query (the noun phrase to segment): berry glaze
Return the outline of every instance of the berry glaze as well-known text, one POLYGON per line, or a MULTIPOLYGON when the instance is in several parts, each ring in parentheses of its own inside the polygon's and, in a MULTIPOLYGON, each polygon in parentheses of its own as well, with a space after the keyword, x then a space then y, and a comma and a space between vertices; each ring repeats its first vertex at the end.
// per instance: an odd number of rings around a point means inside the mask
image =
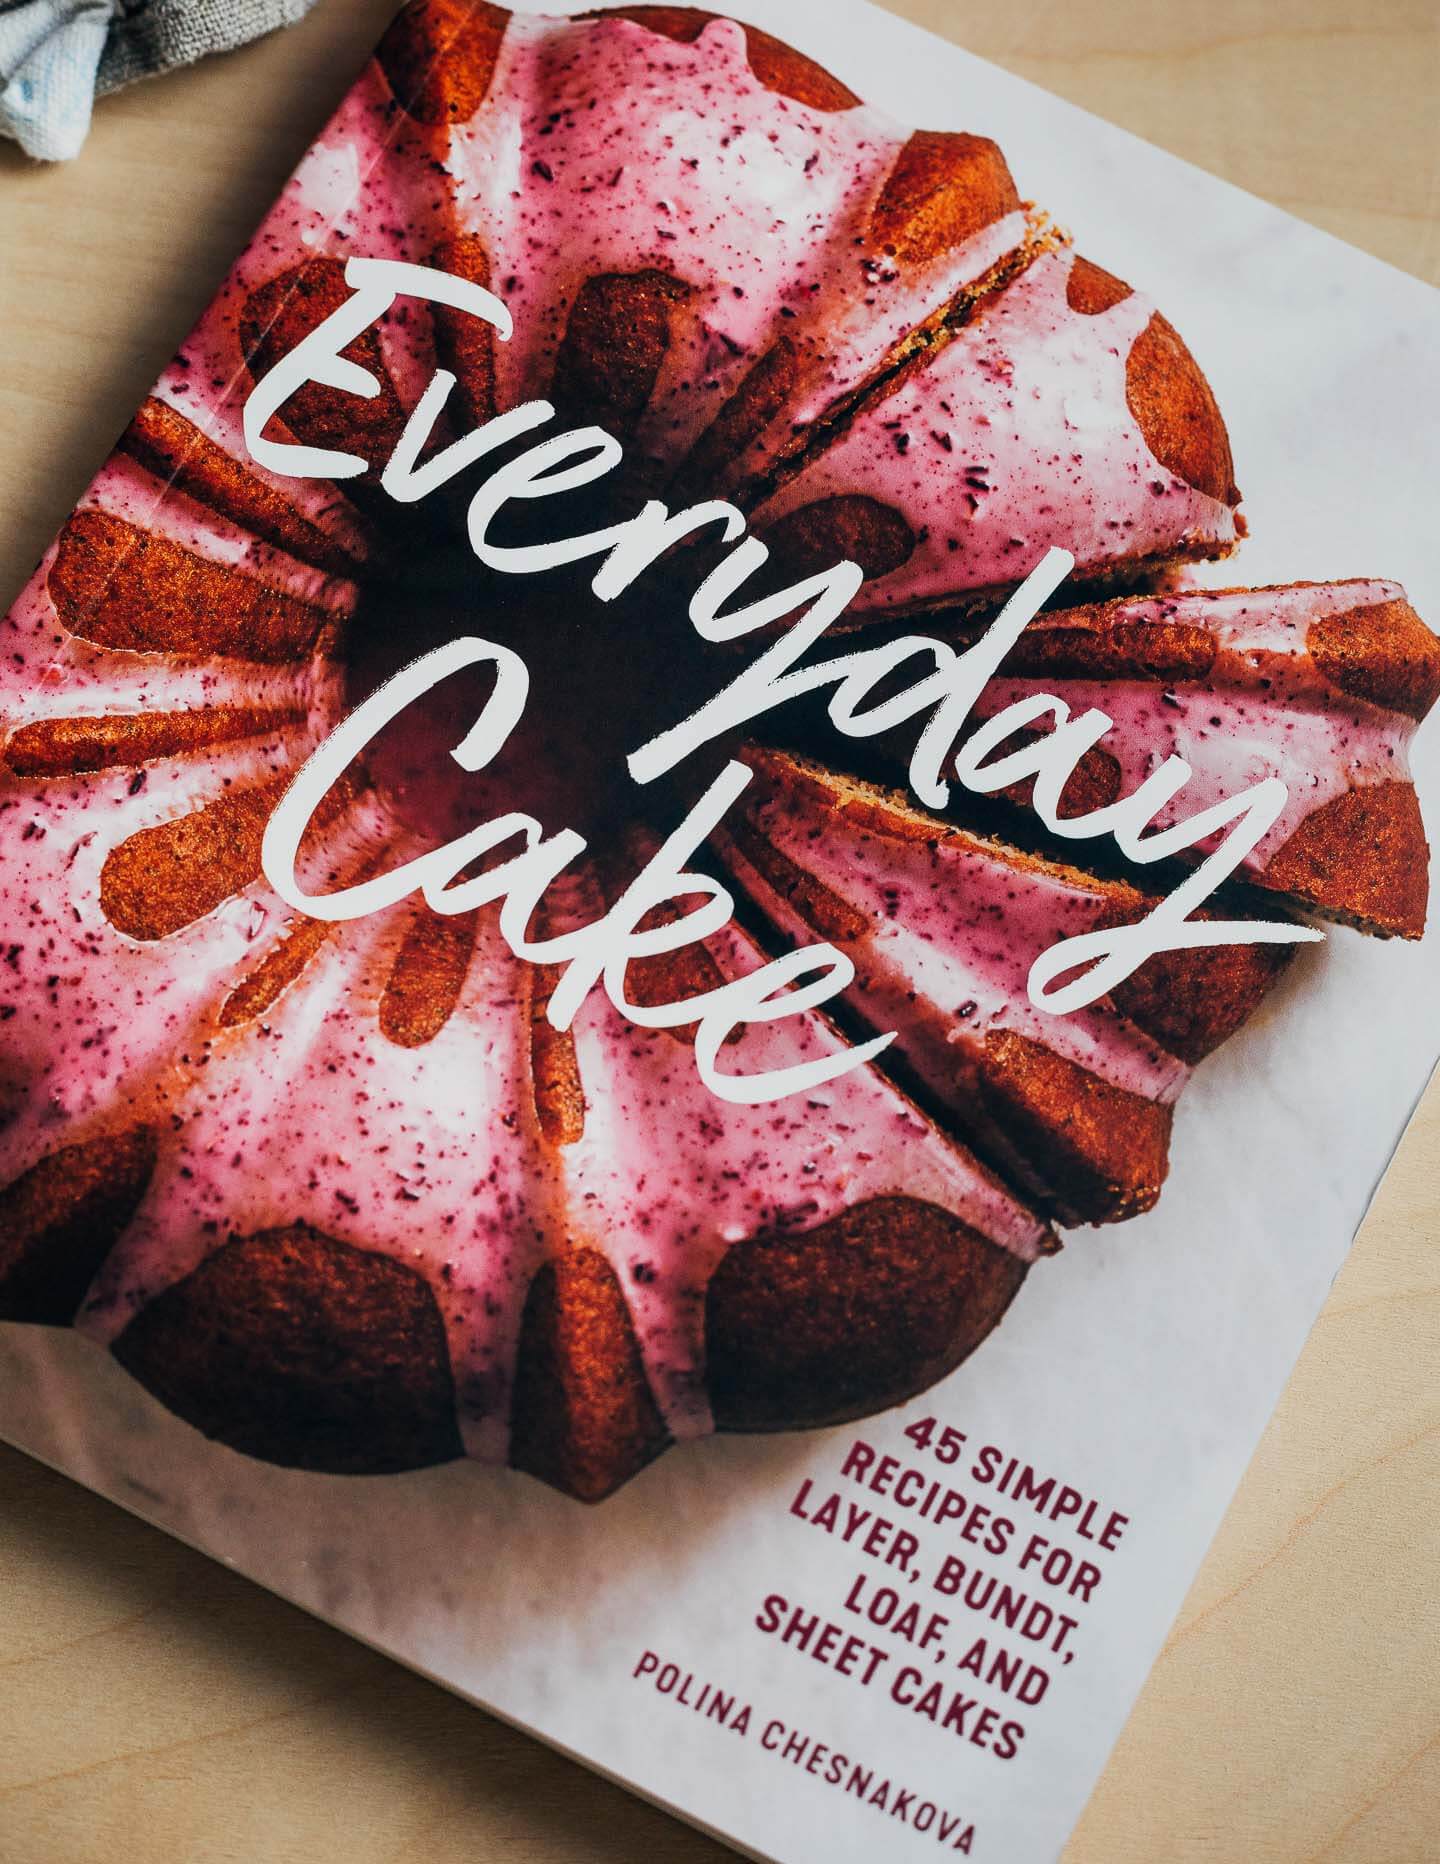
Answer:
MULTIPOLYGON (((76 1324, 196 1427, 246 1453, 339 1473, 421 1466, 465 1451, 598 1500, 666 1446, 710 1431, 826 1424, 893 1404, 947 1373, 990 1332, 1059 1222, 1111 1222, 1149 1207, 1164 1177, 1172 1107, 1193 1063, 1249 1015, 1273 975, 1251 945, 1229 947, 1225 1009, 1198 1031, 1203 964, 1056 1018, 1029 1001, 1030 965, 1057 941, 1143 915, 1140 893, 899 808, 867 818, 861 785, 719 734, 666 782, 632 782, 626 756, 721 693, 737 672, 737 644, 688 621, 698 549, 670 552, 604 604, 574 567, 506 575, 465 529, 463 496, 504 457, 410 505, 381 474, 437 369, 453 378, 437 448, 543 396, 560 430, 597 424, 623 445, 625 470, 603 494, 574 487, 511 521, 522 544, 600 532, 645 499, 755 501, 764 531, 833 496, 898 513, 912 547, 860 590, 856 623, 1014 588, 1053 543, 1091 572, 1226 553, 1238 534, 1221 420, 1219 497, 1159 463, 1145 436, 1132 362, 1158 315, 1129 288, 1075 309, 1076 260, 1041 245, 995 145, 958 131, 908 132, 766 34, 680 7, 571 20, 509 14, 478 0, 421 0, 400 15, 0 626, 0 1317, 76 1324), (477 772, 450 756, 484 706, 494 670, 480 658, 390 721, 314 812, 289 898, 345 892, 515 810, 587 841, 530 915, 536 940, 595 926, 673 833, 710 760, 743 757, 754 783, 691 868, 726 885, 738 910, 705 939, 633 958, 560 1028, 547 1015, 562 966, 519 959, 493 905, 447 915, 411 896, 347 922, 293 911, 262 873, 262 838, 300 765, 401 668, 472 635, 523 661, 529 697, 503 751, 477 772), (306 376, 256 443, 360 454, 368 470, 340 483, 272 473, 247 452, 242 410, 261 382, 350 297, 347 259, 395 260, 498 295, 514 318, 511 338, 415 286, 344 350, 376 383, 370 397, 306 376), (895 1035, 814 1090, 749 1104, 710 1092, 697 1070, 711 1024, 663 1018, 820 937, 853 986, 826 1010, 758 998, 717 1049, 720 1076, 771 1076, 895 1035)), ((1410 720, 1324 682, 1302 640, 1317 615, 1399 594, 1377 582, 1252 610, 1244 596, 1135 598, 1136 617, 1202 614, 1216 658, 1194 687, 1066 675, 1057 690, 1110 713, 1127 788, 1173 749, 1217 795, 1279 767, 1298 800, 1402 770, 1410 720)), ((981 711, 1053 684, 1010 670, 988 688, 981 711)), ((1179 345, 1192 413, 1204 379, 1179 345)))
MULTIPOLYGON (((1286 807, 1240 870, 1258 875, 1309 814, 1353 788, 1410 778, 1408 750, 1418 724, 1415 716, 1344 693, 1323 671, 1308 647, 1309 632, 1321 620, 1403 600, 1403 590, 1391 582, 1357 580, 1276 590, 1200 591, 1118 602, 1108 610, 1115 626, 1133 628, 1172 624, 1202 630, 1214 640, 1214 658, 1204 678, 1088 678, 1048 672, 1041 678, 1000 678, 988 685, 975 708, 979 719, 1041 691, 1054 691, 1077 714, 1094 707, 1115 721, 1102 746, 1118 767, 1122 791, 1128 795, 1168 756, 1184 758, 1192 773, 1181 795, 1154 815, 1157 831, 1216 802, 1236 788, 1275 775, 1288 786, 1286 807)), ((1197 845, 1203 853, 1218 838, 1197 845)))
POLYGON ((118 453, 92 482, 73 517, 0 627, 0 684, 12 766, 29 733, 78 717, 141 722, 147 714, 220 708, 238 721, 230 740, 193 755, 149 757, 143 766, 57 774, 8 785, 0 795, 0 828, 8 850, 0 869, 0 918, 8 965, 0 1072, 0 1177, 24 1168, 74 1121, 104 1108, 168 1059, 283 910, 259 876, 157 946, 116 934, 101 897, 106 858, 121 841, 239 791, 283 781, 339 715, 340 688, 334 667, 317 656, 300 670, 223 658, 173 658, 91 644, 84 588, 56 601, 62 573, 92 513, 162 538, 202 561, 284 593, 309 610, 317 636, 344 619, 355 603, 354 585, 296 561, 160 482, 118 453))
MULTIPOLYGON (((342 929, 290 915, 259 872, 258 834, 285 781, 358 699, 430 642, 476 626, 525 644, 539 680, 594 699, 618 646, 576 648, 572 592, 518 612, 506 588, 463 582, 451 543, 428 541, 418 578, 397 559, 410 541, 375 495, 373 471, 353 487, 274 476, 246 457, 241 412, 258 367, 344 298, 342 262, 349 253, 442 265, 483 225, 485 273, 513 307, 517 337, 495 357, 499 406, 548 390, 578 290, 597 273, 664 272, 685 286, 633 448, 653 469, 675 467, 749 367, 783 332, 800 350, 816 410, 882 367, 897 340, 1022 237, 1016 212, 902 280, 865 243, 864 229, 906 135, 867 108, 815 110, 758 82, 740 28, 720 20, 683 45, 626 22, 510 21, 480 111, 454 124, 399 109, 383 61, 366 67, 3 623, 8 773, 0 801, 12 854, 0 872, 4 1045, 0 1074, 0 1183, 19 1185, 69 1146, 82 1151, 124 1121, 154 1133, 155 1168, 75 1318, 104 1344, 232 1240, 298 1225, 404 1265, 426 1284, 443 1321, 460 1436, 469 1454, 504 1461, 521 1313, 537 1267, 559 1250, 590 1247, 610 1261, 667 1434, 679 1439, 713 1427, 706 1387, 705 1289, 719 1261, 742 1239, 805 1233, 880 1196, 933 1205, 1024 1266, 1054 1244, 1046 1225, 876 1071, 849 1074, 804 1099, 752 1107, 721 1104, 698 1082, 685 1031, 636 1028, 594 992, 559 1048, 576 1093, 546 1092, 542 973, 511 956, 487 912, 466 919, 453 999, 417 1031, 402 1014, 430 917, 407 902, 342 929), (179 593, 153 610, 144 601, 156 563, 179 593), (634 159, 636 115, 655 130, 634 159)), ((410 858, 506 800, 567 821, 614 822, 621 739, 635 736, 633 705, 584 732, 535 724, 464 794, 443 755, 469 700, 451 690, 433 715, 377 748, 371 780, 339 798, 302 853, 301 875, 316 888, 410 858)), ((442 358, 437 315, 405 300, 360 345, 382 388, 371 403, 341 400, 339 437, 379 461, 442 358)), ((748 1026, 724 1054, 739 1074, 793 1065, 843 1046, 814 1013, 748 1026)), ((752 973, 766 955, 734 926, 705 945, 706 982, 752 973)), ((550 914, 600 901, 595 874, 579 872, 550 914)), ((337 401, 294 405, 291 431, 326 430, 337 401)))
POLYGON ((1234 509, 1164 467, 1153 454, 1127 401, 1127 363, 1136 341, 1151 323, 1155 307, 1134 291, 1100 313, 1072 310, 1066 296, 1074 255, 1044 253, 891 393, 866 409, 837 441, 756 510, 759 531, 863 485, 866 497, 902 516, 911 538, 902 562, 870 579, 853 604, 857 614, 923 609, 1008 588, 1051 546, 1073 553, 1077 577, 1096 576, 1121 560, 1138 560, 1205 541, 1205 554, 1223 554, 1237 538, 1234 509))
MULTIPOLYGON (((435 1292, 449 1340, 459 1426, 470 1455, 503 1461, 516 1337, 528 1283, 558 1238, 605 1253, 625 1291, 652 1391, 672 1437, 694 1437, 712 1427, 704 1386, 703 1293, 726 1248, 752 1235, 812 1228, 862 1199, 902 1190, 950 1210, 1027 1263, 1041 1253, 1047 1230, 998 1184, 933 1130, 890 1085, 871 1073, 850 1074, 811 1095, 753 1108, 722 1107, 698 1080, 684 1038, 633 1027, 593 992, 573 1027, 579 1078, 596 1086, 579 1133, 557 1147, 531 1092, 531 969, 513 959, 490 927, 482 924, 461 1004, 432 1041, 412 1049, 377 1040, 375 1019, 394 954, 394 922, 377 915, 341 947, 326 948, 300 991, 287 993, 261 1025, 212 1036, 190 1087, 171 1103, 172 1164, 102 1273, 76 1324, 106 1344, 160 1290, 196 1266, 219 1239, 300 1221, 415 1267, 435 1292)), ((797 1063, 834 1047, 835 1038, 815 1016, 781 1030, 752 1026, 726 1058, 736 1072, 797 1063)), ((754 945, 733 930, 706 946, 721 976, 756 965, 754 945)))
POLYGON ((548 392, 565 329, 581 289, 590 279, 662 277, 671 283, 670 344, 627 449, 663 472, 679 464, 753 364, 783 339, 802 352, 804 392, 786 419, 805 426, 874 376, 901 340, 1025 239, 1024 215, 1013 210, 923 265, 901 271, 877 244, 871 222, 910 132, 867 105, 821 110, 764 86, 750 64, 744 27, 713 18, 688 45, 619 16, 571 23, 518 16, 502 41, 482 126, 441 131, 457 220, 484 227, 491 283, 514 315, 516 335, 497 349, 497 400, 506 407, 548 392), (636 119, 647 124, 643 148, 636 147, 636 119))

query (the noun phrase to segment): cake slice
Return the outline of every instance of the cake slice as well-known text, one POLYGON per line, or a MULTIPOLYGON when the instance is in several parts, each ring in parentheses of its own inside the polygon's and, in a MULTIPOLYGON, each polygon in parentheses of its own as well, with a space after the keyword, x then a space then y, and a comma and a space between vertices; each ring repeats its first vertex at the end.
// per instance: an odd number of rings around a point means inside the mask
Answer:
POLYGON ((655 484, 684 460, 695 497, 713 495, 838 402, 856 393, 918 343, 928 323, 1014 257, 1026 239, 1026 220, 1002 155, 990 140, 961 133, 911 133, 867 105, 812 61, 760 30, 690 7, 624 6, 569 20, 426 0, 402 12, 379 49, 380 68, 449 189, 454 233, 434 261, 491 284, 515 317, 514 337, 498 345, 476 331, 458 367, 471 407, 507 407, 545 395, 568 423, 595 422, 626 443, 631 470, 655 484))
MULTIPOLYGON (((835 1422, 898 1402, 957 1365, 998 1321, 1032 1261, 1057 1246, 1041 1220, 872 1066, 853 1069, 813 1089, 754 1105, 721 1102, 696 1072, 693 1028, 637 1028, 595 990, 576 1018, 567 1047, 577 1089, 558 1149, 573 1244, 603 1253, 624 1289, 651 1390, 668 1435, 685 1439, 712 1429, 774 1429, 835 1422)), ((628 1000, 646 1006, 685 1001, 756 969, 768 955, 734 923, 701 944, 629 964, 628 1000)), ((750 1077, 835 1053, 844 1043, 819 1013, 804 1012, 740 1027, 719 1051, 722 1073, 750 1077)), ((628 869, 656 844, 642 830, 630 838, 628 869)))
POLYGON ((830 942, 854 959, 856 978, 843 1003, 867 1029, 898 1032, 881 1065, 915 1084, 923 1100, 1043 1209, 1062 1223, 1118 1221, 1152 1206, 1166 1174, 1172 1109, 1193 1065, 1245 1022, 1286 962, 1286 947, 1248 946, 1163 954, 1149 960, 1112 997, 1061 1017, 1032 1006, 1025 985, 1033 959, 1063 938, 1138 919, 1156 902, 1132 887, 1095 877, 947 825, 885 790, 832 772, 794 754, 750 746, 741 755, 756 777, 717 843, 728 866, 768 918, 797 943, 830 942))
MULTIPOLYGON (((1031 623, 974 710, 977 721, 1036 692, 1054 692, 1077 714, 1094 707, 1115 721, 1101 744, 1088 753, 1061 797, 1063 813, 1084 813, 1128 794, 1168 755, 1183 757, 1193 773, 1178 798, 1154 819, 1158 830, 1268 776, 1283 778, 1289 793, 1284 813, 1244 862, 1242 877, 1304 908, 1378 934, 1418 938, 1424 930, 1428 892, 1428 847, 1408 758, 1414 732, 1440 695, 1440 643, 1393 582, 1356 580, 1250 589, 1188 590, 1042 614, 1031 623)), ((962 641, 965 627, 932 631, 962 641)))
POLYGON ((1241 534, 1228 437, 1210 388, 1180 337, 1149 301, 1083 258, 1052 249, 981 301, 952 341, 934 345, 883 394, 867 402, 833 444, 819 450, 756 509, 753 522, 789 579, 853 558, 867 577, 851 609, 859 617, 992 602, 1023 579, 1051 546, 1072 552, 1078 582, 1123 585, 1186 561, 1226 556, 1241 534))

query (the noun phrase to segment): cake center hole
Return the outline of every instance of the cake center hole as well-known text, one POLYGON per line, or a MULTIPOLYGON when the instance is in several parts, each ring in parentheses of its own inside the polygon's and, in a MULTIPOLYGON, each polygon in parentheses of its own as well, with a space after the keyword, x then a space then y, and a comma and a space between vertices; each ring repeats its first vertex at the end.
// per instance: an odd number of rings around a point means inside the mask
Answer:
POLYGON ((634 604, 602 604, 578 576, 501 577, 484 571, 465 548, 446 544, 407 561, 400 576, 368 585, 350 627, 345 650, 345 703, 353 709, 405 665, 460 636, 473 636, 512 649, 528 668, 529 688, 523 716, 498 757, 482 772, 465 772, 451 756, 494 693, 495 667, 482 661, 442 680, 380 731, 367 751, 365 764, 399 821, 437 846, 508 810, 530 813, 548 833, 571 826, 592 840, 639 814, 646 797, 629 777, 624 759, 654 732, 685 716, 684 694, 698 690, 693 639, 681 613, 673 623, 634 604))

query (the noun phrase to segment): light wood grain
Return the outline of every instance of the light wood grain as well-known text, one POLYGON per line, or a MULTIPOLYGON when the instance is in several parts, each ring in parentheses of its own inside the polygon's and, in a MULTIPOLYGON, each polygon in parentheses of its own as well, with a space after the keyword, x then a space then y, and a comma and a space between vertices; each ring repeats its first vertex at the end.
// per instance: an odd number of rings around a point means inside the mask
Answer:
MULTIPOLYGON (((701 1864, 730 1854, 19 1456, 0 1450, 0 1856, 9 1864, 220 1864, 457 1864, 485 1859, 701 1864)), ((1440 1252, 1440 1094, 1432 1094, 1411 1132, 1071 1847, 1066 1864, 1423 1864, 1440 1857, 1440 1252)), ((102 105, 83 161, 43 172, 0 150, 0 583, 15 588, 95 464, 97 434, 120 428, 389 13, 392 0, 327 0, 295 31, 102 105)), ((1227 0, 1184 10, 1136 0, 1014 0, 990 13, 949 0, 905 0, 894 9, 1432 281, 1440 274, 1435 117, 1440 41, 1430 0, 1389 0, 1357 10, 1331 0, 1227 0)))

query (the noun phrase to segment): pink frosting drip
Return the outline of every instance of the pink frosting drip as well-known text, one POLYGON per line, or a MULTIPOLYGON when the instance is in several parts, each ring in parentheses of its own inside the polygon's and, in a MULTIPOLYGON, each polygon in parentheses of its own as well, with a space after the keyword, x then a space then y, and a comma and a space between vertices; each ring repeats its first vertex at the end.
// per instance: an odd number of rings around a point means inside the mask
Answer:
MULTIPOLYGON (((504 1461, 519 1318, 534 1269, 561 1239, 603 1251, 626 1293, 651 1389, 674 1436, 689 1437, 709 1428, 703 1336, 705 1286, 727 1247, 756 1233, 809 1230, 864 1198, 898 1190, 943 1206, 1028 1262, 1041 1250, 1044 1228, 974 1162, 943 1139, 878 1076, 854 1073, 798 1102, 751 1108, 724 1106, 699 1083, 688 1045, 663 1032, 636 1030, 595 994, 579 1013, 574 1038, 587 1100, 583 1138, 555 1148, 541 1138, 534 1111, 523 969, 484 925, 458 1007, 437 1037, 419 1049, 396 1048, 377 1033, 376 1010, 409 909, 404 906, 349 930, 257 1024, 212 1034, 163 1125, 161 1163, 136 1219, 96 1280, 79 1324, 108 1343, 139 1308, 231 1237, 298 1222, 411 1266, 431 1287, 446 1325, 464 1446, 476 1458, 504 1461)), ((750 1031, 726 1055, 726 1068, 747 1072, 794 1063, 834 1048, 837 1039, 813 1016, 750 1031)), ((733 930, 709 946, 726 976, 755 967, 760 955, 733 930)))
POLYGON ((0 797, 0 830, 9 851, 0 871, 0 1003, 4 1012, 4 1064, 0 1071, 0 1180, 73 1139, 69 1123, 135 1098, 146 1075, 181 1052, 197 1019, 213 1008, 244 960, 258 956, 260 934, 275 927, 275 906, 267 886, 245 889, 203 920, 154 945, 137 943, 112 928, 100 907, 100 873, 109 850, 137 830, 187 813, 233 786, 248 786, 289 768, 296 747, 276 737, 193 760, 161 760, 146 767, 144 790, 131 794, 135 773, 128 770, 9 787, 0 797))
MULTIPOLYGON (((299 710, 301 719, 237 744, 150 762, 141 773, 128 768, 47 780, 11 780, 0 793, 0 822, 9 852, 0 867, 0 997, 5 1061, 0 1067, 0 1181, 71 1139, 69 1124, 128 1099, 187 1042, 194 1025, 278 921, 276 904, 263 882, 249 887, 205 919, 153 944, 138 943, 113 928, 100 908, 100 873, 110 851, 139 830, 186 815, 237 787, 251 787, 292 769, 339 716, 336 672, 323 663, 280 669, 224 660, 192 661, 93 646, 63 628, 48 595, 48 578, 58 545, 53 545, 0 628, 0 701, 11 730, 50 718, 182 711, 223 704, 299 710)), ((76 509, 98 509, 168 538, 196 554, 342 614, 353 600, 353 588, 269 548, 157 481, 127 457, 116 455, 102 469, 76 509)))
POLYGON ((743 27, 717 18, 687 45, 619 17, 576 22, 516 17, 508 27, 487 97, 476 117, 452 131, 446 160, 456 183, 458 221, 479 228, 490 251, 492 281, 517 321, 515 336, 496 356, 501 407, 546 393, 576 293, 591 276, 658 270, 687 283, 692 293, 671 315, 672 343, 632 448, 663 466, 676 465, 753 364, 783 335, 807 356, 806 392, 786 418, 805 422, 870 376, 901 337, 1021 240, 1024 221, 1015 213, 909 277, 881 265, 866 232, 876 203, 908 132, 868 106, 823 113, 763 87, 749 65, 743 27))
POLYGON ((490 930, 482 931, 462 1002, 438 1036, 421 1048, 398 1048, 377 1033, 377 1006, 410 910, 403 906, 351 928, 258 1023, 210 1036, 206 1062, 175 1105, 150 1193, 95 1285, 79 1324, 109 1342, 144 1302, 188 1272, 226 1239, 302 1221, 341 1241, 385 1254, 421 1274, 435 1295, 447 1331, 461 1434, 471 1455, 503 1461, 508 1440, 510 1382, 524 1294, 557 1220, 550 1172, 537 1134, 529 1081, 522 971, 490 930))
MULTIPOLYGON (((587 1000, 573 1026, 581 1078, 590 1088, 583 1137, 560 1152, 573 1238, 605 1251, 626 1293, 653 1393, 672 1433, 684 1439, 713 1427, 705 1391, 704 1290, 726 1249, 754 1235, 804 1233, 871 1197, 902 1192, 943 1207, 1027 1263, 1040 1254, 1044 1227, 967 1154, 940 1135, 885 1078, 870 1070, 851 1071, 810 1094, 754 1107, 723 1104, 699 1080, 689 1042, 629 1024, 598 991, 587 1000)), ((820 1016, 812 1014, 749 1027, 720 1057, 724 1072, 751 1075, 835 1052, 841 1041, 820 1016)), ((748 974, 764 960, 751 941, 733 925, 705 946, 724 978, 748 974)))
POLYGON ((1410 778, 1408 751, 1416 720, 1336 690, 1307 654, 1306 637, 1310 623, 1327 615, 1404 597, 1399 586, 1374 580, 1286 589, 1185 594, 1125 602, 1115 613, 1123 622, 1171 621, 1205 629, 1216 637, 1218 651, 1210 676, 1202 682, 999 678, 985 688, 975 714, 986 717, 1035 692, 1054 691, 1076 714, 1093 707, 1115 721, 1100 747, 1120 765, 1122 795, 1131 793, 1168 755, 1180 756, 1193 771, 1176 801, 1158 813, 1154 826, 1162 829, 1271 776, 1286 783, 1288 800, 1277 822, 1247 858, 1241 871, 1259 874, 1309 814, 1353 787, 1410 778))
POLYGON ((1227 544, 1236 536, 1233 511, 1166 470, 1152 455, 1126 402, 1128 352, 1154 313, 1150 302, 1135 292, 1099 315, 1078 314, 1065 301, 1072 256, 1054 252, 1038 259, 978 318, 884 399, 868 407, 839 439, 756 511, 757 529, 826 497, 861 492, 901 513, 916 539, 905 563, 865 585, 853 606, 856 611, 917 608, 1019 581, 1051 546, 1072 551, 1080 574, 1120 559, 1173 550, 1193 538, 1227 544))

